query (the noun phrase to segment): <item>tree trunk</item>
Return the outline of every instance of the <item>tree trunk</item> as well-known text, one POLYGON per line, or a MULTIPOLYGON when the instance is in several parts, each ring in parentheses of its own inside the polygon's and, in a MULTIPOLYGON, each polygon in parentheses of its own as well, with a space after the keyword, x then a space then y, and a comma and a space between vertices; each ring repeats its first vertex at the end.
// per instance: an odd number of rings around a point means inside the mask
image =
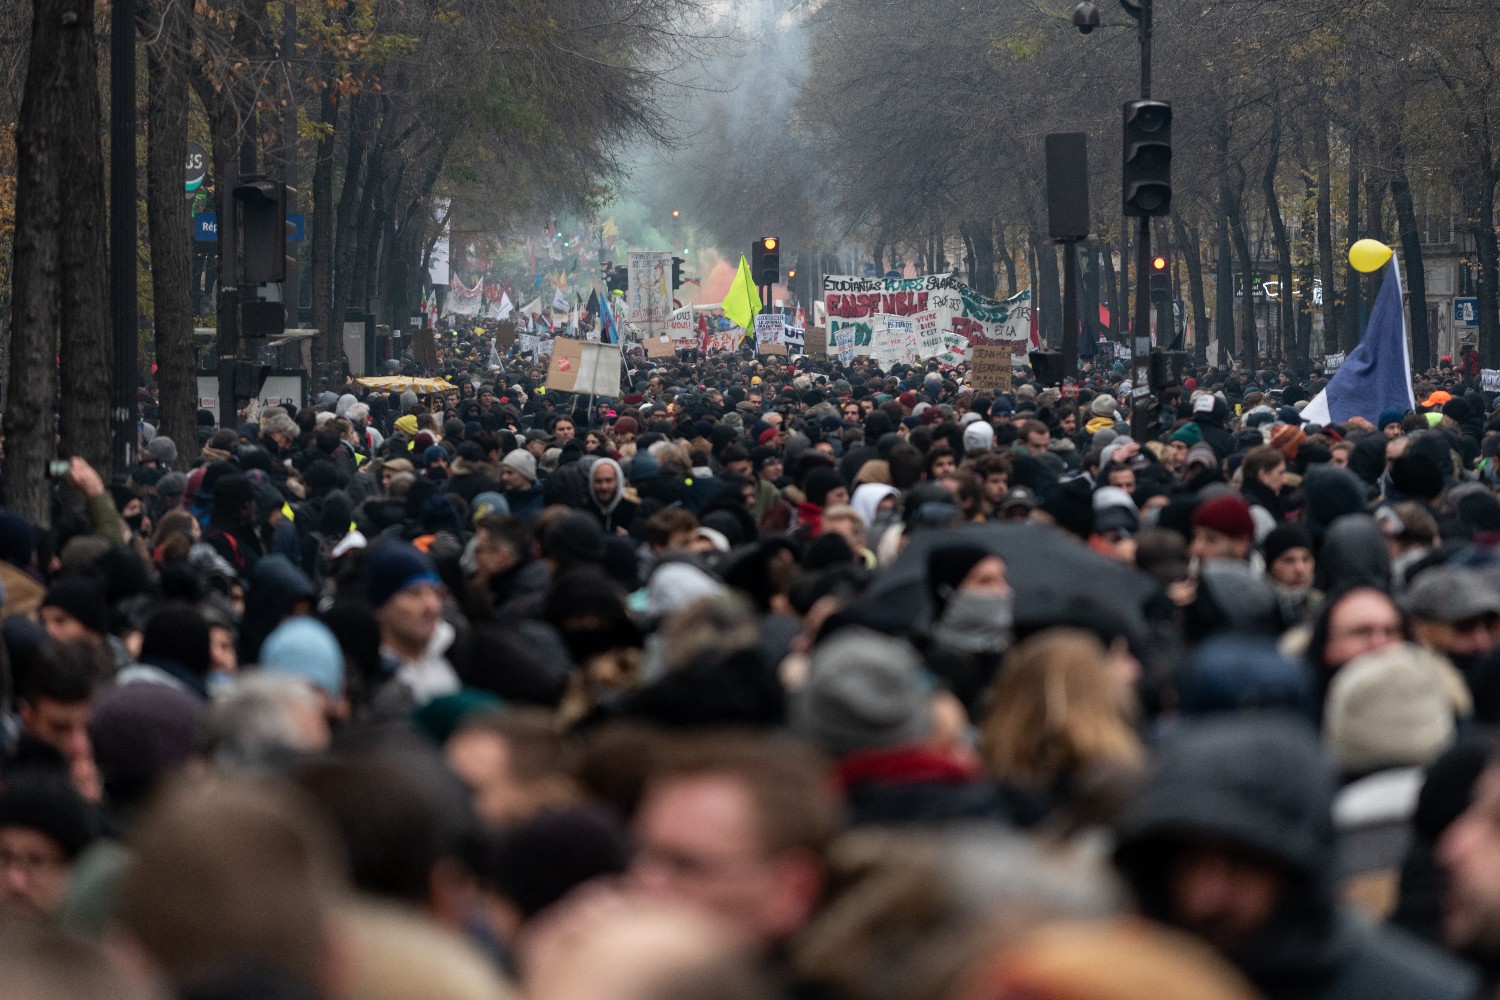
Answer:
POLYGON ((982 295, 994 297, 998 291, 995 264, 995 245, 988 221, 972 220, 960 227, 967 245, 970 249, 970 285, 982 295))
POLYGON ((63 140, 69 134, 61 119, 79 68, 68 63, 84 59, 94 66, 92 5, 81 0, 34 0, 28 71, 16 134, 17 172, 9 388, 5 414, 7 503, 33 523, 45 527, 51 524, 50 482, 45 474, 47 462, 55 456, 54 440, 57 427, 57 342, 61 311, 62 162, 74 153, 63 140))
POLYGON ((997 258, 1004 267, 1006 279, 1006 297, 1014 297, 1018 291, 1018 276, 1014 252, 1009 248, 1005 228, 1002 224, 996 228, 999 238, 997 246, 997 258))
POLYGON ((1260 353, 1260 337, 1256 327, 1256 297, 1251 290, 1256 269, 1256 257, 1250 248, 1250 238, 1245 230, 1245 221, 1241 214, 1242 200, 1237 195, 1229 217, 1229 232, 1235 240, 1235 249, 1239 254, 1239 269, 1245 277, 1245 289, 1239 300, 1239 322, 1242 332, 1241 341, 1244 345, 1245 367, 1253 370, 1260 353))
MULTIPOLYGON (((1338 330, 1334 291, 1335 287, 1331 194, 1331 168, 1328 131, 1330 125, 1325 119, 1314 123, 1314 155, 1318 173, 1317 206, 1319 276, 1322 284, 1321 303, 1325 345, 1335 340, 1338 330)), ((1303 291, 1311 303, 1314 289, 1309 287, 1303 291)))
POLYGON ((60 258, 61 306, 59 317, 60 341, 60 428, 64 452, 82 457, 107 476, 111 461, 111 413, 114 354, 108 295, 108 259, 105 234, 107 221, 102 140, 103 120, 92 4, 78 0, 64 0, 51 4, 65 18, 71 13, 79 18, 78 30, 64 30, 60 42, 68 48, 53 53, 68 84, 59 91, 57 143, 65 153, 57 162, 62 197, 60 258))
POLYGON ((1230 205, 1232 198, 1228 173, 1228 134, 1221 132, 1219 136, 1219 177, 1217 235, 1218 244, 1217 258, 1215 321, 1215 336, 1219 344, 1219 356, 1223 358, 1226 352, 1234 352, 1236 344, 1234 312, 1235 306, 1234 273, 1231 249, 1230 205))
POLYGON ((1297 335, 1303 342, 1311 345, 1312 339, 1314 308, 1311 291, 1316 273, 1315 245, 1317 222, 1317 177, 1312 167, 1305 163, 1301 166, 1304 189, 1302 201, 1300 271, 1298 278, 1298 295, 1293 301, 1297 335))
POLYGON ((151 83, 148 110, 147 179, 152 290, 155 321, 155 342, 161 413, 158 434, 169 437, 178 444, 178 468, 184 470, 196 450, 197 391, 192 338, 193 315, 189 284, 191 244, 187 241, 188 213, 182 190, 182 153, 187 143, 188 79, 183 57, 188 35, 188 8, 182 3, 165 0, 156 5, 156 42, 146 48, 151 83))
MULTIPOLYGON (((1362 300, 1359 272, 1348 266, 1343 307, 1343 321, 1340 332, 1339 350, 1347 352, 1356 346, 1360 338, 1360 316, 1362 300)), ((1349 138, 1349 169, 1347 199, 1347 242, 1351 245, 1359 239, 1360 151, 1361 134, 1358 128, 1351 128, 1349 138)), ((1325 297, 1331 289, 1325 288, 1325 297)))
POLYGON ((1059 348, 1062 344, 1062 300, 1057 251, 1033 217, 1030 229, 1034 255, 1037 262, 1034 299, 1039 312, 1040 330, 1043 342, 1050 348, 1059 348))
POLYGON ((343 329, 348 309, 352 306, 363 308, 364 304, 355 302, 355 290, 352 283, 358 237, 355 228, 374 105, 373 99, 359 94, 354 100, 349 119, 345 171, 341 191, 335 210, 332 313, 333 323, 334 366, 324 376, 337 381, 344 368, 343 329))
POLYGON ((311 246, 310 250, 312 323, 318 331, 314 354, 316 371, 320 368, 326 370, 336 356, 336 347, 340 342, 341 324, 335 324, 333 313, 333 271, 334 223, 333 174, 334 146, 340 106, 339 93, 331 87, 321 95, 322 112, 320 122, 323 129, 318 141, 312 180, 312 213, 310 223, 311 246))
MULTIPOLYGON (((1267 163, 1262 176, 1262 187, 1273 231, 1273 241, 1277 257, 1279 288, 1277 307, 1280 327, 1284 334, 1296 330, 1293 312, 1293 299, 1290 293, 1294 279, 1293 273, 1291 241, 1281 210, 1276 188, 1276 180, 1280 162, 1282 131, 1282 121, 1279 109, 1274 112, 1268 144, 1267 163)), ((1293 342, 1300 340, 1293 334, 1293 342)))
MULTIPOLYGON (((1401 237, 1405 290, 1408 294, 1411 359, 1414 369, 1423 370, 1436 361, 1436 344, 1430 340, 1427 322, 1425 276, 1420 237, 1404 156, 1404 145, 1399 141, 1392 150, 1393 172, 1390 187, 1401 237)), ((1492 181, 1474 205, 1470 219, 1477 229, 1487 232, 1492 247, 1494 243, 1493 212, 1494 185, 1492 181)), ((1476 173, 1484 168, 1475 163, 1476 173)), ((1482 267, 1484 252, 1481 248, 1480 257, 1482 267)), ((1483 232, 1475 235, 1482 240, 1483 232)), ((1481 311, 1485 305, 1481 299, 1481 311)))
POLYGON ((1365 208, 1367 215, 1365 236, 1381 242, 1386 242, 1384 226, 1384 208, 1385 186, 1376 176, 1373 169, 1365 176, 1365 208))
POLYGON ((1185 261, 1188 277, 1189 293, 1193 315, 1194 340, 1196 352, 1200 354, 1207 341, 1208 324, 1205 285, 1202 260, 1202 238, 1200 230, 1195 226, 1191 227, 1186 224, 1182 216, 1178 215, 1174 218, 1179 255, 1185 261))
MULTIPOLYGON (((1475 239, 1478 270, 1479 347, 1483 368, 1500 368, 1500 248, 1497 244, 1494 204, 1495 189, 1500 179, 1489 144, 1480 139, 1469 156, 1460 186, 1466 226, 1475 239)), ((1425 322, 1425 285, 1418 285, 1420 261, 1405 261, 1413 311, 1420 302, 1425 322)), ((1410 205, 1409 186, 1398 193, 1398 183, 1406 181, 1404 161, 1399 161, 1398 179, 1392 181, 1392 193, 1399 216, 1402 212, 1402 197, 1410 205)), ((1413 365, 1430 363, 1426 351, 1420 357, 1414 350, 1413 365)), ((1406 225, 1403 219, 1403 248, 1410 257, 1411 252, 1406 246, 1406 225)), ((1416 325, 1413 321, 1414 343, 1416 325)))
POLYGON ((391 192, 386 190, 388 180, 386 166, 392 144, 396 141, 395 116, 391 112, 389 99, 383 96, 379 101, 380 127, 369 149, 354 225, 356 241, 350 280, 353 305, 365 310, 373 296, 371 291, 377 271, 376 262, 383 218, 393 201, 391 192))

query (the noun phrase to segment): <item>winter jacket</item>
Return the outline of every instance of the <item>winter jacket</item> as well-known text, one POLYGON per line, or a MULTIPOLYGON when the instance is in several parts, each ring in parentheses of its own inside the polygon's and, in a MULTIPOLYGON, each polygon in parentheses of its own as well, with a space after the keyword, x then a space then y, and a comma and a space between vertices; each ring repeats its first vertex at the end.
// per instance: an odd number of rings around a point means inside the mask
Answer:
POLYGON ((996 820, 1012 824, 1034 819, 1042 809, 1023 809, 1009 801, 1003 789, 982 780, 977 764, 923 743, 855 752, 840 759, 835 766, 835 778, 844 794, 851 826, 925 824, 961 820, 996 820))
POLYGON ((453 461, 451 468, 451 475, 442 488, 447 492, 456 494, 472 505, 474 498, 484 492, 501 492, 503 488, 493 467, 485 463, 472 463, 460 458, 453 461))
POLYGON ((522 521, 530 522, 536 518, 545 506, 544 488, 541 482, 533 482, 527 490, 506 490, 503 494, 509 506, 511 515, 522 521))
POLYGON ((1233 436, 1224 426, 1223 418, 1218 411, 1222 408, 1222 404, 1216 404, 1214 414, 1199 414, 1193 419, 1201 431, 1204 443, 1208 444, 1220 461, 1228 457, 1236 450, 1233 436))
POLYGON ((1184 843, 1218 844, 1278 863, 1288 871, 1273 913, 1249 941, 1226 955, 1269 1000, 1458 1000, 1475 996, 1479 982, 1469 968, 1397 930, 1369 924, 1339 901, 1335 878, 1334 775, 1310 725, 1285 716, 1259 715, 1188 725, 1163 746, 1152 778, 1118 824, 1116 860, 1147 915, 1171 923, 1173 911, 1168 890, 1173 862, 1184 843))
POLYGON ((288 615, 297 602, 315 602, 319 592, 306 573, 294 562, 279 554, 263 556, 256 565, 246 600, 246 609, 239 629, 238 654, 241 663, 257 663, 263 641, 288 615))

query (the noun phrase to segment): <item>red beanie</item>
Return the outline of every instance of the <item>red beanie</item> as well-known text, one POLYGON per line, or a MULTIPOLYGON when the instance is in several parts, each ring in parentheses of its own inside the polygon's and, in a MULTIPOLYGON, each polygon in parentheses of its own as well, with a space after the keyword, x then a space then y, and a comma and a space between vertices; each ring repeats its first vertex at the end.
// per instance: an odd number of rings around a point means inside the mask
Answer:
POLYGON ((1276 428, 1271 435, 1270 445, 1282 453, 1288 462, 1295 461, 1298 448, 1306 439, 1306 435, 1298 426, 1291 424, 1285 424, 1276 428))
POLYGON ((1234 494, 1226 494, 1203 503, 1195 511, 1192 517, 1192 526, 1208 528, 1233 539, 1254 539, 1254 524, 1249 506, 1243 498, 1234 494))
POLYGON ((762 432, 758 439, 758 443, 763 446, 774 443, 778 435, 777 429, 773 427, 762 432))
POLYGON ((898 396, 898 401, 904 408, 914 408, 917 402, 916 394, 909 389, 898 396))

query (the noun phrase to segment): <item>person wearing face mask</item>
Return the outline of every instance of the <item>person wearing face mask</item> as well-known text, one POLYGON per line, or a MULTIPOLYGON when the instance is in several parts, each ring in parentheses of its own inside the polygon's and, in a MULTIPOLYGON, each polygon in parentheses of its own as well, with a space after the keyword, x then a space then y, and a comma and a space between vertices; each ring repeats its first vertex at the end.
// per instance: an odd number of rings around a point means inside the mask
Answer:
POLYGON ((1012 591, 1006 577, 1006 565, 999 556, 973 544, 950 544, 933 549, 927 556, 927 582, 933 605, 933 620, 923 643, 930 667, 975 718, 984 692, 990 684, 1011 641, 1013 616, 1012 591))

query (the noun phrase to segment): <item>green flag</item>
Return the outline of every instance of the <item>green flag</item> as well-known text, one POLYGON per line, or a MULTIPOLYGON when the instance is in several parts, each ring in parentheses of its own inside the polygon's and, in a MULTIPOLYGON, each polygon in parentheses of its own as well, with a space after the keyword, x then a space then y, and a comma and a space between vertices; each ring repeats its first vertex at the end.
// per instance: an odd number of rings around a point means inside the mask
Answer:
POLYGON ((746 331, 747 337, 754 338, 754 319, 761 309, 761 304, 758 289, 753 280, 748 262, 742 254, 737 273, 726 298, 722 304, 724 314, 733 322, 746 331))

